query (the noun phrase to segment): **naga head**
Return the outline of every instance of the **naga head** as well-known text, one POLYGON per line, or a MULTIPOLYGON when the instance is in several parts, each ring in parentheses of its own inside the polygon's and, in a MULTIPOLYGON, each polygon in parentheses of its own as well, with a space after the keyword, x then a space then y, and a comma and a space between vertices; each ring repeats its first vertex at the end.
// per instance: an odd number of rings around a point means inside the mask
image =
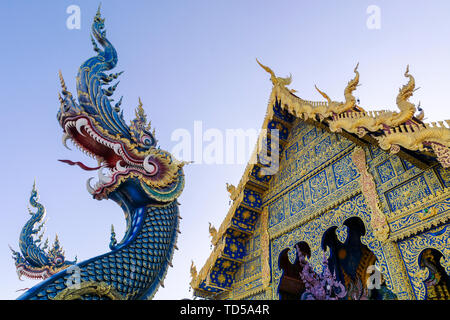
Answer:
POLYGON ((281 77, 277 77, 272 69, 262 64, 256 58, 257 63, 267 72, 270 74, 270 79, 274 86, 278 85, 282 87, 284 87, 290 85, 292 81, 292 75, 291 75, 288 77, 283 78, 281 77))
MULTIPOLYGON (((408 83, 403 86, 403 87, 399 89, 399 92, 397 96, 397 103, 408 103, 408 99, 412 96, 415 90, 417 90, 415 87, 415 80, 413 76, 409 73, 409 66, 408 64, 406 70, 404 74, 405 77, 409 78, 409 79, 408 83)), ((408 104, 412 105, 411 103, 408 104)))
POLYGON ((145 113, 140 100, 135 112, 135 117, 130 124, 126 124, 120 107, 122 98, 113 106, 111 97, 117 87, 118 82, 108 87, 111 82, 119 77, 122 72, 116 73, 105 73, 115 67, 117 63, 117 52, 107 38, 104 30, 104 22, 98 10, 92 25, 92 42, 97 55, 87 60, 80 66, 77 78, 77 85, 78 101, 70 94, 60 72, 60 79, 62 90, 60 97, 60 108, 57 118, 63 130, 63 144, 67 147, 66 140, 71 140, 76 147, 96 160, 99 166, 89 167, 79 162, 74 162, 67 160, 60 160, 72 165, 76 164, 86 170, 98 170, 98 181, 92 185, 90 177, 87 183, 87 190, 98 200, 108 198, 110 194, 122 185, 127 184, 143 198, 150 198, 156 201, 168 202, 174 199, 181 193, 184 183, 183 168, 184 162, 180 162, 173 158, 171 154, 157 147, 157 140, 145 113))

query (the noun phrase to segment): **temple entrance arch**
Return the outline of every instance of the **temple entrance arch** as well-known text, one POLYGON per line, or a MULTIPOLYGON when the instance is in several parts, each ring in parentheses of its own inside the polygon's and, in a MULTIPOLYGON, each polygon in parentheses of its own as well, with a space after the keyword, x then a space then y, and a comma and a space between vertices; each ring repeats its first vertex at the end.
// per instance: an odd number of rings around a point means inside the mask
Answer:
POLYGON ((330 254, 328 261, 328 265, 331 272, 335 273, 336 279, 342 283, 346 288, 347 294, 346 298, 350 300, 387 299, 392 299, 396 297, 386 288, 381 272, 375 266, 377 259, 374 253, 368 249, 366 245, 361 242, 361 238, 367 233, 363 221, 358 217, 352 217, 344 221, 343 226, 339 228, 335 226, 328 229, 324 234, 322 240, 322 248, 325 252, 329 248, 330 254))
POLYGON ((450 299, 450 278, 443 267, 440 262, 443 255, 440 251, 432 248, 424 249, 419 256, 419 264, 422 269, 428 271, 428 276, 424 282, 426 289, 426 300, 446 300, 450 299))
MULTIPOLYGON (((279 260, 279 267, 282 271, 282 275, 278 289, 279 295, 281 300, 299 300, 301 295, 305 288, 304 283, 300 279, 300 275, 301 270, 298 257, 296 257, 294 265, 289 261, 288 252, 293 249, 287 248, 280 253, 279 260)), ((307 257, 311 257, 311 250, 309 245, 306 242, 302 241, 296 244, 302 253, 307 257)))

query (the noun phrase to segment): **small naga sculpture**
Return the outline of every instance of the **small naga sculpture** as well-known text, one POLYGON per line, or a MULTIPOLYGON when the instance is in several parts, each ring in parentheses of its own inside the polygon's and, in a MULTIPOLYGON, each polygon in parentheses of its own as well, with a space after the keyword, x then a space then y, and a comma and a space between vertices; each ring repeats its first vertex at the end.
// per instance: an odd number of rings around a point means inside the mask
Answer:
POLYGON ((217 231, 215 227, 210 223, 209 224, 209 231, 210 235, 214 240, 214 238, 217 234, 217 231))
POLYGON ((232 201, 236 200, 238 196, 238 191, 236 187, 234 185, 226 183, 226 187, 228 192, 229 192, 229 196, 232 201))
MULTIPOLYGON (((332 101, 327 94, 322 91, 316 86, 316 90, 328 101, 325 103, 320 102, 320 103, 304 100, 294 95, 295 91, 284 88, 292 82, 292 76, 287 77, 285 78, 277 77, 271 68, 261 64, 257 59, 257 63, 267 72, 271 75, 271 80, 274 86, 273 94, 274 96, 283 95, 285 100, 282 107, 287 109, 290 113, 302 118, 305 120, 318 118, 321 121, 331 117, 351 111, 356 107, 356 98, 352 95, 359 83, 359 75, 358 68, 359 64, 354 68, 355 77, 349 81, 344 91, 345 102, 340 102, 332 101), (282 94, 283 90, 288 90, 289 95, 282 94)), ((357 110, 362 109, 358 107, 357 110)))
POLYGON ((312 117, 314 113, 319 114, 322 118, 326 118, 335 115, 343 113, 353 109, 356 105, 356 99, 353 94, 359 84, 360 75, 358 71, 359 62, 354 69, 355 77, 349 81, 344 91, 345 102, 340 102, 332 101, 328 95, 322 91, 316 86, 315 87, 318 92, 327 100, 328 104, 327 108, 324 109, 322 114, 319 113, 319 110, 312 112, 308 117, 312 117))
POLYGON ((48 248, 48 239, 42 244, 43 233, 40 233, 45 224, 44 218, 46 213, 44 207, 40 202, 36 185, 34 182, 29 201, 30 205, 37 209, 35 213, 28 209, 31 216, 24 226, 20 234, 19 241, 20 253, 10 248, 13 254, 17 273, 20 281, 23 275, 27 278, 35 280, 44 280, 69 267, 75 264, 77 261, 66 261, 63 249, 60 245, 59 240, 57 235, 51 248, 48 248))
POLYGON ((329 125, 331 132, 341 132, 343 129, 348 132, 356 134, 360 137, 364 136, 368 132, 374 132, 385 129, 399 126, 406 123, 412 119, 416 111, 415 105, 408 100, 410 98, 415 90, 415 79, 409 72, 409 67, 408 65, 405 74, 405 77, 409 78, 408 83, 399 89, 399 93, 397 96, 396 102, 400 112, 386 111, 381 111, 373 113, 368 113, 360 111, 353 111, 344 113, 338 117, 334 117, 333 121, 330 121, 329 125))
POLYGON ((197 269, 194 263, 194 261, 191 261, 190 273, 192 281, 196 281, 194 280, 197 278, 198 274, 197 269))

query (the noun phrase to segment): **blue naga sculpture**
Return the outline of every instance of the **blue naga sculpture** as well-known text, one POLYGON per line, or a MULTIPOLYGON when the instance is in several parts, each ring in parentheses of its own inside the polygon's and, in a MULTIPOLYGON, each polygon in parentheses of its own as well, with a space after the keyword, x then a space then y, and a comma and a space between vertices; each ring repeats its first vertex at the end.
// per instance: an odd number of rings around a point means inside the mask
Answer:
POLYGON ((117 54, 115 49, 106 37, 103 20, 98 10, 92 25, 92 42, 97 55, 89 59, 81 65, 77 78, 78 103, 68 90, 60 72, 62 91, 59 98, 61 103, 57 118, 63 129, 63 144, 67 147, 66 142, 70 139, 78 148, 98 161, 98 167, 89 167, 80 162, 61 160, 71 165, 75 164, 86 170, 98 170, 98 181, 92 186, 90 178, 87 182, 87 190, 96 200, 109 199, 114 201, 123 209, 127 224, 125 234, 121 242, 116 241, 114 229, 111 234, 110 252, 73 265, 52 276, 24 293, 19 299, 149 299, 154 295, 164 279, 175 249, 180 218, 177 199, 184 187, 183 162, 177 161, 167 152, 157 147, 157 141, 150 127, 140 101, 136 111, 136 118, 127 126, 120 110, 121 98, 112 108, 110 96, 115 92, 117 84, 104 88, 122 73, 105 73, 115 67, 117 62, 117 54))
POLYGON ((29 202, 32 207, 36 208, 36 212, 29 211, 31 216, 22 229, 19 239, 19 246, 21 253, 17 252, 11 248, 19 280, 23 276, 34 280, 39 279, 44 280, 52 276, 62 270, 76 263, 76 261, 66 261, 62 247, 61 247, 57 235, 51 248, 48 247, 48 239, 42 244, 43 233, 42 230, 45 224, 45 209, 43 205, 38 202, 39 198, 35 183, 34 182, 29 202))

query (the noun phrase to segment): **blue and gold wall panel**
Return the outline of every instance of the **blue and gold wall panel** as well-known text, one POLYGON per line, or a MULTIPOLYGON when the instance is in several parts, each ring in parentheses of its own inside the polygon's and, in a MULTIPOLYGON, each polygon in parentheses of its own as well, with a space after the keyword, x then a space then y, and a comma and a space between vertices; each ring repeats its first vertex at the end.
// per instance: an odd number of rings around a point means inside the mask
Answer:
POLYGON ((445 169, 439 166, 435 169, 439 180, 443 186, 443 187, 448 188, 450 187, 450 171, 449 169, 445 169))
POLYGON ((245 254, 245 246, 244 242, 233 237, 225 237, 225 241, 226 245, 223 252, 223 256, 234 260, 242 260, 245 254))
POLYGON ((409 204, 416 202, 432 194, 432 192, 425 178, 423 173, 384 193, 391 212, 394 212, 398 210, 402 209, 409 204))
POLYGON ((247 189, 245 189, 244 192, 243 204, 251 208, 252 209, 261 209, 262 205, 262 199, 261 194, 255 191, 247 189))
MULTIPOLYGON (((234 276, 234 281, 233 288, 228 297, 230 299, 249 299, 254 296, 262 293, 258 291, 265 289, 262 287, 261 274, 261 250, 260 233, 261 221, 259 217, 257 218, 253 235, 245 242, 245 255, 242 263, 239 267, 234 276)), ((264 297, 264 294, 259 297, 264 297)))
POLYGON ((238 268, 240 264, 235 261, 229 260, 226 258, 218 258, 215 262, 213 267, 209 275, 209 283, 203 282, 199 287, 205 290, 209 290, 210 287, 216 290, 210 292, 220 292, 224 290, 230 290, 233 282, 234 275, 238 268))
POLYGON ((397 211, 401 210, 407 206, 446 188, 444 180, 440 178, 439 172, 446 171, 439 166, 431 167, 424 171, 405 160, 397 156, 382 152, 374 152, 375 148, 371 145, 370 150, 370 155, 367 159, 369 170, 375 180, 377 187, 377 192, 379 196, 383 212, 388 217, 394 217, 397 211))
POLYGON ((261 171, 262 167, 255 165, 252 169, 251 173, 251 177, 258 182, 265 185, 265 184, 269 183, 272 177, 272 175, 263 174, 265 173, 261 171))
POLYGON ((270 133, 272 129, 273 130, 278 130, 278 135, 280 139, 285 140, 288 138, 289 131, 288 127, 281 122, 282 121, 271 120, 268 124, 268 129, 270 133))
MULTIPOLYGON (((280 170, 269 182, 270 189, 265 195, 265 202, 272 202, 273 198, 278 196, 301 180, 305 180, 327 166, 328 164, 341 157, 343 153, 348 152, 355 146, 346 139, 340 138, 336 134, 327 132, 312 125, 297 120, 293 125, 283 156, 280 162, 280 170)), ((319 190, 314 197, 324 194, 325 190, 319 190)), ((324 178, 328 179, 330 176, 323 172, 319 174, 324 178)), ((336 167, 336 174, 339 174, 339 168, 336 167)))
POLYGON ((255 211, 242 206, 239 206, 237 210, 236 211, 231 223, 233 228, 246 233, 251 233, 254 231, 257 219, 258 219, 259 214, 255 211))
POLYGON ((242 242, 245 242, 249 237, 248 233, 247 232, 243 232, 239 230, 237 230, 233 228, 228 228, 225 234, 227 237, 236 239, 242 242))

